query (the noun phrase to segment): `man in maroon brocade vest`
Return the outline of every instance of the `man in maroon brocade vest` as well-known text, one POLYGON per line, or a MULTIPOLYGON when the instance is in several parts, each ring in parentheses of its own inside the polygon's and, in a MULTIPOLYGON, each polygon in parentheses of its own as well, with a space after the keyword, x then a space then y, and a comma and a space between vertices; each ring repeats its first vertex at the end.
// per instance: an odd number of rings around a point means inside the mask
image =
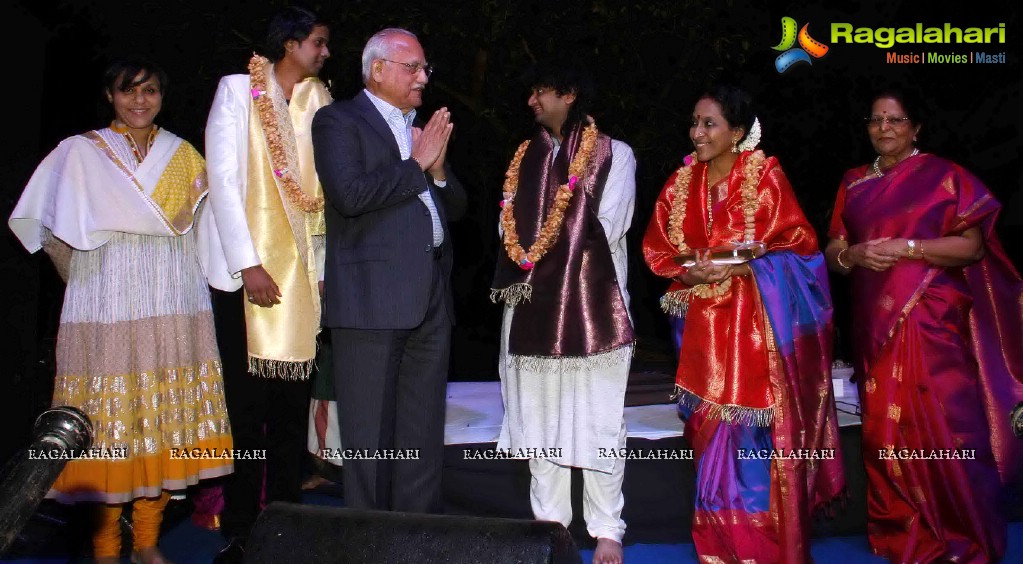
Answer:
POLYGON ((628 309, 626 234, 632 218, 635 193, 635 159, 629 146, 600 133, 585 109, 593 91, 588 77, 569 66, 539 68, 528 103, 540 128, 515 154, 506 180, 501 225, 504 247, 499 255, 491 298, 505 304, 499 365, 505 414, 498 446, 513 456, 529 458, 531 507, 536 518, 570 524, 572 517, 570 487, 571 467, 582 468, 584 480, 584 516, 589 534, 597 539, 594 563, 622 562, 624 453, 626 434, 623 418, 624 396, 635 339, 628 309))

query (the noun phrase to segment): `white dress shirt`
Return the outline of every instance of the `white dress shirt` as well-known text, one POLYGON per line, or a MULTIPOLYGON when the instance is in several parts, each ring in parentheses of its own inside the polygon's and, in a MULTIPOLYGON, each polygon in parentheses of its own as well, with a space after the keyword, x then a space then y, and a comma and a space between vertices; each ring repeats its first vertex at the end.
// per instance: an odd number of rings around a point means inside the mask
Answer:
MULTIPOLYGON (((406 160, 411 157, 411 131, 416 113, 415 108, 406 114, 402 113, 400 109, 377 97, 368 90, 363 90, 369 99, 380 113, 392 132, 399 148, 401 159, 406 160)), ((433 246, 438 247, 443 243, 444 235, 438 212, 430 191, 426 190, 417 195, 430 212, 433 232, 433 246)), ((438 187, 443 187, 442 181, 434 181, 438 187)))

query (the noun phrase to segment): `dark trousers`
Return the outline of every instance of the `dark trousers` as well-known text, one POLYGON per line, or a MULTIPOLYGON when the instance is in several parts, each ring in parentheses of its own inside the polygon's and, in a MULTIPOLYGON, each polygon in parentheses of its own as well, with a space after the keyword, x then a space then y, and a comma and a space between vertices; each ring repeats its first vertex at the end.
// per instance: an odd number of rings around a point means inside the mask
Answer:
POLYGON ((424 320, 419 326, 409 330, 373 330, 332 328, 335 377, 342 448, 347 449, 418 449, 419 460, 366 460, 348 459, 343 462, 346 507, 426 513, 441 512, 441 473, 443 458, 446 387, 451 330, 451 321, 445 307, 446 282, 439 261, 435 263, 430 303, 424 320))
POLYGON ((266 450, 266 460, 238 459, 234 460, 234 473, 224 479, 225 508, 222 517, 222 532, 226 537, 247 536, 259 513, 265 473, 266 502, 278 501, 301 502, 302 463, 304 459, 309 403, 309 382, 264 378, 249 374, 242 291, 224 292, 212 289, 212 297, 218 344, 222 358, 226 401, 235 448, 247 451, 266 450))

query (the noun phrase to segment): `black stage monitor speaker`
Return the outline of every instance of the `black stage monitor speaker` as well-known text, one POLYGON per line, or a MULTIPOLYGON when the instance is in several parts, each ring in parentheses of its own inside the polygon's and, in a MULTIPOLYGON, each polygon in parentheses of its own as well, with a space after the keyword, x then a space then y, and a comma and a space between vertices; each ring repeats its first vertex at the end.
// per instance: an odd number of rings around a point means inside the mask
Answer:
POLYGON ((531 563, 581 564, 580 555, 568 531, 559 523, 510 519, 418 514, 348 509, 274 502, 263 511, 252 530, 245 549, 247 563, 314 562, 334 562, 375 564, 416 563, 472 564, 531 563))

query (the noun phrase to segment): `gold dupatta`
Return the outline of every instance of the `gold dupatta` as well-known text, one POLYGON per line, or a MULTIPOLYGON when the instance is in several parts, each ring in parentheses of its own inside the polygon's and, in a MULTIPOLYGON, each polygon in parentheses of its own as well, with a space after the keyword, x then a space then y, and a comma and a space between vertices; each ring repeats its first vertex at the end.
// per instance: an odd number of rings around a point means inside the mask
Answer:
POLYGON ((150 197, 163 213, 175 233, 184 233, 192 227, 199 204, 208 191, 205 162, 200 154, 188 143, 181 143, 172 156, 150 197))
POLYGON ((249 371, 260 376, 303 380, 309 377, 316 353, 316 337, 320 328, 320 307, 317 269, 312 238, 325 233, 321 189, 315 170, 311 138, 311 122, 316 111, 332 101, 324 84, 314 77, 295 84, 290 104, 273 76, 273 64, 257 55, 250 63, 253 102, 251 107, 249 125, 246 213, 254 245, 264 267, 281 290, 281 303, 270 308, 263 308, 246 301, 245 308, 249 362, 249 371), (300 204, 302 200, 320 203, 311 209, 300 204), (303 194, 290 193, 297 185, 303 194))

